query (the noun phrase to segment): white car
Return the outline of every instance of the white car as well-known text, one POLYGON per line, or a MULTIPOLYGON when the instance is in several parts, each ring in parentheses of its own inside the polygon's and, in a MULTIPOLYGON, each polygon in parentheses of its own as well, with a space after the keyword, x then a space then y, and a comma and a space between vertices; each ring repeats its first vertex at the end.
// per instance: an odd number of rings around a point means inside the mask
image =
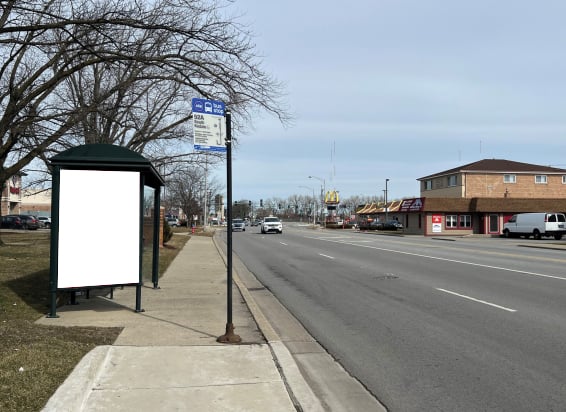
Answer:
POLYGON ((37 219, 39 223, 40 227, 45 228, 50 228, 51 226, 51 219, 50 217, 40 216, 37 219))
POLYGON ((168 225, 172 227, 179 227, 180 225, 180 223, 178 219, 174 217, 167 217, 166 220, 168 225))
POLYGON ((283 231, 282 223, 279 218, 271 216, 264 218, 261 224, 261 233, 267 233, 271 231, 273 231, 281 234, 283 231))
POLYGON ((232 222, 232 231, 236 231, 240 230, 241 231, 245 231, 245 224, 243 220, 241 219, 233 219, 232 222))

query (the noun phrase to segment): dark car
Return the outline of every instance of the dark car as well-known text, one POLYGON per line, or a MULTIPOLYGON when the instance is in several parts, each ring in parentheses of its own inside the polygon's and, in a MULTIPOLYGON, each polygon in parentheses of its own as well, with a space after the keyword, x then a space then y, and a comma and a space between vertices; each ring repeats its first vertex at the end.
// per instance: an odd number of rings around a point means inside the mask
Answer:
POLYGON ((370 230, 382 230, 384 221, 379 220, 374 220, 368 223, 366 227, 366 228, 370 230))
POLYGON ((36 217, 31 215, 7 215, 2 217, 2 221, 1 226, 3 228, 13 229, 36 230, 39 228, 39 223, 36 217))
POLYGON ((380 230, 391 231, 402 230, 403 226, 399 221, 395 220, 390 220, 386 222, 385 222, 381 220, 375 220, 371 222, 370 221, 368 229, 371 230, 380 230))
POLYGON ((357 222, 358 221, 352 220, 345 222, 345 228, 359 229, 359 226, 357 222))
POLYGON ((385 222, 381 223, 380 228, 379 226, 378 230, 402 230, 403 228, 403 224, 396 220, 392 220, 385 222))
POLYGON ((388 229, 386 230, 403 230, 403 223, 402 223, 397 220, 391 220, 385 224, 388 229), (389 229, 390 228, 392 229, 389 229))

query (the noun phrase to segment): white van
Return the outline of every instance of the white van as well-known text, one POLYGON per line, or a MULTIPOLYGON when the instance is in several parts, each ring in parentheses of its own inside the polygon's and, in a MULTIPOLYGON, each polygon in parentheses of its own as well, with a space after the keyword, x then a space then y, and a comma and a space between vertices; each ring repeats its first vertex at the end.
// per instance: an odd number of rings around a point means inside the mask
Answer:
POLYGON ((523 236, 528 239, 532 235, 535 239, 539 239, 544 236, 548 237, 552 236, 559 241, 566 232, 566 216, 562 213, 545 213, 524 213, 513 215, 505 225, 504 223, 503 232, 504 237, 523 236))

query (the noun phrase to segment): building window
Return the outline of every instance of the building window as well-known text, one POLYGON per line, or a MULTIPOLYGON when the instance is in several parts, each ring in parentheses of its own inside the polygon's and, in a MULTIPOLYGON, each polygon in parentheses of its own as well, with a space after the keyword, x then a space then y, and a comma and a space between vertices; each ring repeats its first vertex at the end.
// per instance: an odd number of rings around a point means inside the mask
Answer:
POLYGON ((424 185, 424 190, 432 190, 432 180, 425 180, 424 185))
POLYGON ((458 216, 456 215, 447 215, 446 218, 446 228, 455 229, 457 228, 458 216))
POLYGON ((547 182, 547 176, 545 175, 535 175, 535 183, 538 184, 546 184, 547 182))
POLYGON ((512 174, 505 174, 504 177, 504 183, 516 183, 516 175, 512 174))
POLYGON ((452 176, 448 176, 448 187, 452 187, 457 185, 457 175, 450 175, 452 176))
POLYGON ((472 222, 471 215, 460 215, 459 218, 459 228, 461 228, 470 229, 472 226, 472 222))
POLYGON ((447 229, 472 229, 472 219, 471 215, 446 215, 446 225, 445 223, 447 229))
POLYGON ((562 184, 566 184, 566 175, 563 175, 562 178, 562 184))

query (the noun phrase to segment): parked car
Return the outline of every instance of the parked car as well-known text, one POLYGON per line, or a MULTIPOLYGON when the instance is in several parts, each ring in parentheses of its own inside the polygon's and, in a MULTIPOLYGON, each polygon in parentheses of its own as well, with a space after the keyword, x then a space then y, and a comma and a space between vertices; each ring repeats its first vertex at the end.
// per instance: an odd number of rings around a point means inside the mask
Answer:
POLYGON ((345 226, 346 228, 359 229, 359 225, 358 225, 357 221, 353 220, 349 220, 351 221, 346 222, 345 226))
POLYGON ((514 215, 504 224, 503 233, 504 237, 523 236, 528 239, 531 235, 535 239, 540 239, 544 236, 549 237, 553 236, 556 240, 560 240, 566 232, 566 216, 562 213, 542 212, 540 213, 523 213, 514 215))
POLYGON ((369 225, 369 229, 372 230, 381 230, 394 231, 403 229, 403 226, 399 221, 395 220, 390 220, 386 222, 381 220, 373 220, 369 225))
POLYGON ((402 230, 404 225, 397 220, 389 220, 391 221, 384 222, 381 228, 381 230, 402 230))
POLYGON ((383 221, 379 220, 375 219, 377 220, 372 220, 366 227, 367 229, 372 230, 381 230, 381 229, 383 225, 383 221))
POLYGON ((1 228, 15 229, 32 230, 37 230, 39 227, 39 223, 36 217, 32 215, 7 215, 2 217, 1 228))
POLYGON ((233 219, 232 222, 232 231, 238 231, 236 230, 245 231, 245 221, 244 223, 243 219, 233 219))
POLYGON ((180 223, 178 219, 174 217, 166 217, 167 224, 172 227, 179 227, 180 225, 180 223))
POLYGON ((51 228, 51 219, 50 217, 42 216, 38 216, 37 219, 41 228, 51 228))

